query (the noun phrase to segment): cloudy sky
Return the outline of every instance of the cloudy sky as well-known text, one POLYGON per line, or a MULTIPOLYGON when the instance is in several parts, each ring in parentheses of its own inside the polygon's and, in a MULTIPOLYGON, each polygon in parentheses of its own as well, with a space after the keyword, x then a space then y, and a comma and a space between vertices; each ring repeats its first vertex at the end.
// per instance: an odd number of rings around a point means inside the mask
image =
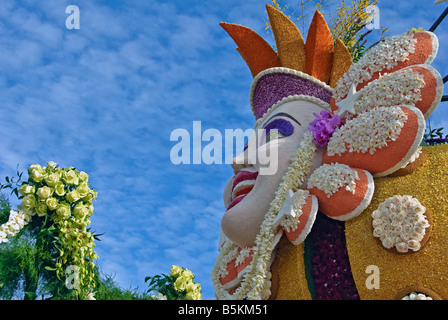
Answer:
MULTIPOLYGON (((170 150, 177 143, 169 140, 171 132, 179 127, 192 133, 193 121, 201 121, 202 131, 213 128, 223 133, 225 129, 251 129, 254 124, 247 99, 252 76, 235 49, 235 45, 218 24, 221 20, 251 27, 273 44, 273 37, 264 30, 266 0, 168 0, 150 1, 62 0, 21 1, 3 0, 0 9, 0 177, 15 175, 16 165, 22 171, 35 162, 43 165, 50 160, 65 166, 73 166, 90 174, 91 185, 99 192, 91 227, 99 233, 105 233, 96 248, 99 258, 98 263, 104 272, 115 276, 115 280, 123 287, 145 290, 144 276, 169 272, 170 264, 177 264, 192 270, 202 285, 204 298, 213 299, 213 290, 209 276, 217 254, 220 220, 223 213, 222 191, 233 170, 226 164, 173 165, 170 159, 170 150), (66 29, 67 5, 77 5, 80 12, 80 29, 66 29)), ((381 25, 389 28, 391 35, 400 34, 413 27, 428 29, 445 8, 446 4, 434 5, 432 1, 409 0, 403 1, 381 0, 381 25)), ((440 41, 439 55, 433 65, 444 75, 448 74, 448 19, 436 32, 440 41)), ((431 118, 432 127, 448 126, 448 106, 441 105, 431 118)), ((297 1, 283 1, 295 9, 297 1)))

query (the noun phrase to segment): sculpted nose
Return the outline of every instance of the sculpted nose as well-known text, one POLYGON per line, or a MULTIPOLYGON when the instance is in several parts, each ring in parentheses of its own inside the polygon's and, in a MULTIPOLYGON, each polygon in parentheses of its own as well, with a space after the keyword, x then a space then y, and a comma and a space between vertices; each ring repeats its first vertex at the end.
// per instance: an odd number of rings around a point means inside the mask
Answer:
POLYGON ((233 168, 235 176, 241 169, 252 166, 249 162, 248 159, 248 152, 246 151, 244 151, 233 159, 231 163, 231 167, 233 168))

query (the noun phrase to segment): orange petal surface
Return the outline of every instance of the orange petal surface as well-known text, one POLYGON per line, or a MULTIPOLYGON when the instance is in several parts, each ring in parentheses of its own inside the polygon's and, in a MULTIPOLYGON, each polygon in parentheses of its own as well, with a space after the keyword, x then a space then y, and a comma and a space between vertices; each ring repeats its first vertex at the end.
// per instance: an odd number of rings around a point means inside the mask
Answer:
POLYGON ((372 154, 369 152, 348 152, 349 148, 340 155, 336 154, 329 157, 327 150, 324 154, 322 162, 327 164, 334 163, 339 163, 346 164, 350 166, 364 169, 368 171, 375 177, 379 177, 388 175, 396 171, 406 164, 408 161, 417 150, 422 140, 425 129, 425 121, 423 115, 419 109, 409 106, 401 106, 400 108, 406 113, 407 119, 398 137, 395 141, 388 141, 387 146, 377 150, 372 154))
POLYGON ((334 52, 332 35, 322 15, 319 11, 316 11, 308 31, 305 48, 306 52, 306 73, 326 83, 329 82, 333 59, 334 52))
POLYGON ((280 67, 280 62, 276 53, 266 41, 254 31, 249 28, 239 25, 221 22, 220 25, 232 38, 238 46, 238 50, 249 67, 254 78, 259 72, 272 67, 280 67))
POLYGON ((294 245, 298 245, 304 241, 306 237, 310 232, 315 220, 317 214, 318 208, 318 202, 316 197, 309 195, 306 199, 305 203, 301 209, 303 214, 298 217, 299 221, 298 227, 294 230, 289 231, 285 230, 285 233, 287 237, 294 245))
POLYGON ((329 217, 337 220, 346 221, 357 216, 369 205, 373 195, 374 187, 373 177, 370 173, 364 170, 356 168, 352 168, 358 172, 359 180, 356 180, 356 187, 354 192, 347 190, 343 187, 339 188, 340 189, 329 197, 325 192, 315 187, 309 190, 311 194, 315 195, 318 199, 319 203, 319 210, 329 217))

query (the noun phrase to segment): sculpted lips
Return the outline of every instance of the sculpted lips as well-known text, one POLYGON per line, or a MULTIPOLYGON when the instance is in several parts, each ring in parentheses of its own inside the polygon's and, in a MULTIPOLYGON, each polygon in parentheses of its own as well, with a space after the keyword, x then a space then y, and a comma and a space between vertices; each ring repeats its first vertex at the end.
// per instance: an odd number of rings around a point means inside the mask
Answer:
POLYGON ((228 210, 235 206, 237 204, 253 189, 256 179, 258 175, 258 172, 251 171, 248 167, 247 169, 240 170, 234 178, 232 185, 232 200, 227 209, 228 210))

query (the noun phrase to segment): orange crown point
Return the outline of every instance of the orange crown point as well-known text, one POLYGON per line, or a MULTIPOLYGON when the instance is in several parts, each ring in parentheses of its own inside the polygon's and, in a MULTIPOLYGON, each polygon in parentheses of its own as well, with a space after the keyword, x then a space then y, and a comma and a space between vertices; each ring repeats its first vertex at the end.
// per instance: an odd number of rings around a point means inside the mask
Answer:
POLYGON ((329 82, 333 61, 334 50, 333 43, 333 37, 324 18, 320 12, 316 11, 313 17, 308 33, 305 47, 306 55, 306 73, 326 83, 329 82))
POLYGON ((259 72, 260 72, 266 69, 280 66, 280 62, 276 53, 266 41, 254 31, 249 28, 239 25, 221 22, 220 25, 232 38, 239 48, 237 50, 246 62, 254 78, 259 72))

